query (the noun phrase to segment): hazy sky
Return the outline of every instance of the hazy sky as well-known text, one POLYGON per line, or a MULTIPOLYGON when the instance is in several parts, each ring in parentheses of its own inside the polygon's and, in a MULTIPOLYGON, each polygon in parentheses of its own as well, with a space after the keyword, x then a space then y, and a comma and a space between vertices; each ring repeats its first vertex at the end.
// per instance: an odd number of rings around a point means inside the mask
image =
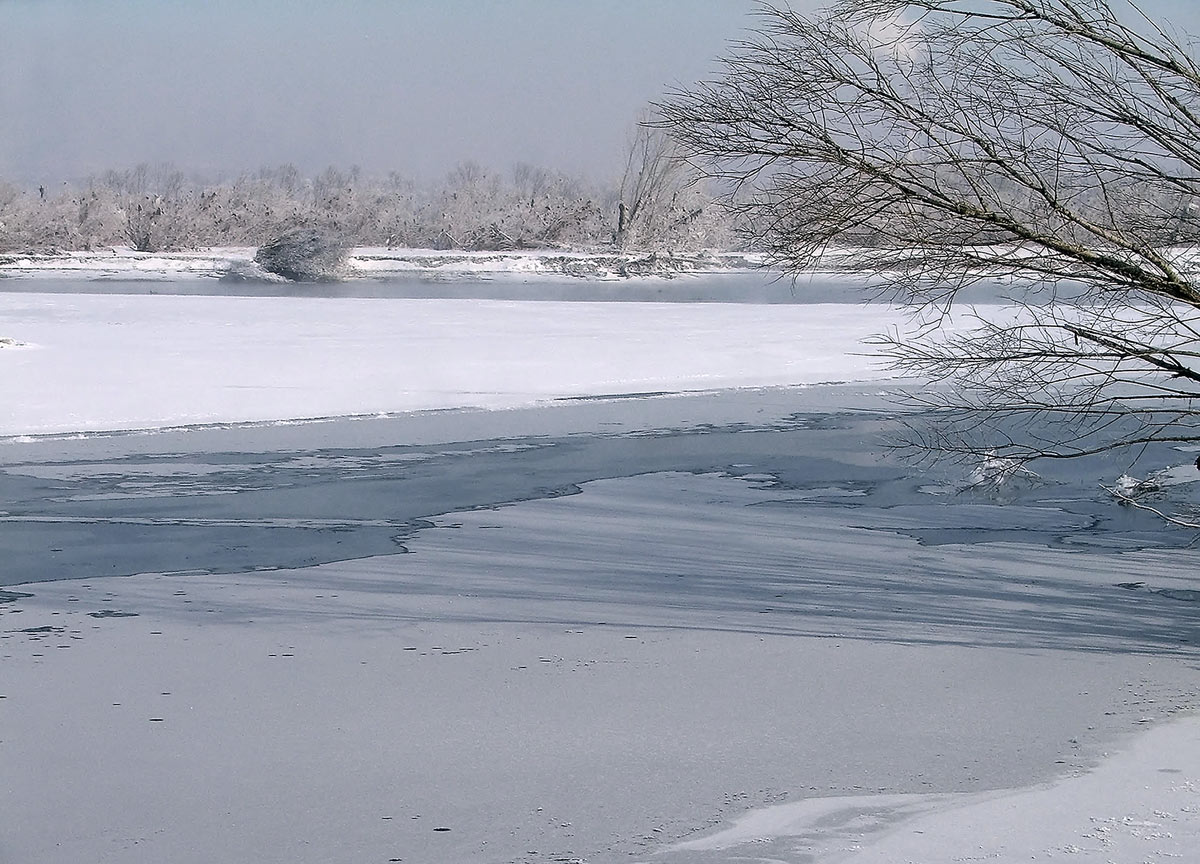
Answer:
POLYGON ((292 161, 309 173, 330 164, 427 177, 441 174, 467 158, 501 169, 521 160, 598 177, 615 170, 627 131, 641 106, 673 83, 693 80, 712 68, 711 60, 749 24, 753 0, 325 0, 0 0, 0 176, 41 182, 144 161, 165 161, 202 173, 233 172, 292 161))
MULTIPOLYGON (((339 0, 0 0, 0 178, 49 183, 106 169, 166 161, 209 177, 292 161, 309 174, 330 165, 432 178, 468 158, 502 170, 520 160, 603 179, 618 168, 622 145, 640 107, 672 84, 692 82, 713 68, 712 60, 753 23, 754 0, 339 0)), ((1193 0, 1153 0, 1146 5, 1190 28, 1200 16, 1193 0)), ((818 0, 794 0, 797 8, 816 8, 818 0)))

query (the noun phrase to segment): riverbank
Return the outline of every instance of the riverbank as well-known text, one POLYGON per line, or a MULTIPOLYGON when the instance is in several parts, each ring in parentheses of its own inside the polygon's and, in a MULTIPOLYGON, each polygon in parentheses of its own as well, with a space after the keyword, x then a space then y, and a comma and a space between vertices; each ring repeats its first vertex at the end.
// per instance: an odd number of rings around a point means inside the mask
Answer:
MULTIPOLYGON (((758 271, 765 265, 761 255, 742 253, 631 253, 558 250, 476 251, 361 247, 353 249, 346 263, 345 279, 412 278, 416 279, 569 278, 608 281, 758 271)), ((87 251, 66 251, 56 254, 0 254, 0 278, 158 279, 203 278, 260 281, 284 281, 253 264, 256 247, 232 247, 182 252, 158 253, 138 252, 123 246, 87 251)))

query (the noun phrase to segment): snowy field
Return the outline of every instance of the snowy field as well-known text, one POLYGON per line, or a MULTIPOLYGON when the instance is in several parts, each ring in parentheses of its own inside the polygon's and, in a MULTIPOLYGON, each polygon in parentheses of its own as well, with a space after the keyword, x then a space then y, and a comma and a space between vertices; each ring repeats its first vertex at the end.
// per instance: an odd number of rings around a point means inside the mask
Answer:
POLYGON ((848 355, 890 320, 885 312, 847 304, 785 307, 741 304, 518 302, 475 300, 413 300, 390 302, 375 299, 0 293, 0 337, 13 340, 4 351, 5 374, 0 382, 0 434, 68 432, 385 413, 465 407, 511 408, 562 398, 667 391, 716 390, 749 386, 779 386, 884 377, 870 357, 848 355))
POLYGON ((1107 501, 1095 482, 1121 472, 1117 460, 1056 467, 1045 485, 997 492, 965 489, 967 468, 916 469, 896 462, 884 448, 898 386, 866 355, 861 339, 900 320, 888 310, 844 304, 625 303, 75 292, 71 289, 0 291, 0 552, 0 862, 717 862, 1186 861, 1200 845, 1200 721, 1196 721, 1200 555, 1187 535, 1107 501))

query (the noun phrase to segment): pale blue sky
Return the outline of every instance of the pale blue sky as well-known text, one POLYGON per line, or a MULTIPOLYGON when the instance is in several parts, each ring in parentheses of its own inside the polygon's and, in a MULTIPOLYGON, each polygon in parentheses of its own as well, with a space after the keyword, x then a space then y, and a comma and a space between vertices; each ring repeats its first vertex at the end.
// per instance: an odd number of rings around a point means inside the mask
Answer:
POLYGON ((673 83, 693 80, 711 69, 711 61, 750 21, 751 0, 596 0, 592 2, 528 0, 345 0, 338 3, 295 0, 36 0, 0 0, 0 175, 38 181, 162 159, 199 172, 237 171, 290 161, 311 172, 331 164, 426 177, 441 174, 465 158, 503 169, 520 160, 599 177, 615 170, 624 138, 640 107, 673 83))
MULTIPOLYGON (((0 177, 47 184, 111 168, 166 161, 209 176, 294 161, 305 172, 357 164, 369 172, 395 171, 420 178, 436 177, 467 158, 502 170, 521 160, 602 179, 618 169, 621 148, 639 107, 671 86, 704 77, 727 44, 753 23, 754 0, 340 0, 0 0, 0 177)), ((1153 0, 1145 5, 1186 27, 1197 23, 1199 3, 1153 0)), ((816 8, 818 0, 794 0, 797 8, 816 8)))

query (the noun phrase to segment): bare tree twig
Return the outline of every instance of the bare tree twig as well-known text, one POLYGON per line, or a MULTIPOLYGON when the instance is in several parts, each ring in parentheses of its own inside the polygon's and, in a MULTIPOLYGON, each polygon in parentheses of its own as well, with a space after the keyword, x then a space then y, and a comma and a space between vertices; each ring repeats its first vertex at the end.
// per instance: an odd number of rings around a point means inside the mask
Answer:
POLYGON ((947 384, 915 397, 930 423, 910 425, 910 448, 958 458, 1017 460, 1076 458, 1113 449, 1200 442, 1200 95, 1200 67, 1187 41, 1124 0, 844 0, 827 12, 808 17, 784 6, 761 5, 758 33, 733 47, 718 78, 675 92, 659 106, 662 126, 674 136, 683 155, 726 189, 725 201, 776 263, 795 275, 820 264, 880 278, 884 297, 912 305, 921 313, 907 330, 882 334, 873 344, 895 370, 947 384), (965 321, 958 309, 963 290, 979 283, 1006 284, 1020 302, 1010 309, 979 308, 965 321))

